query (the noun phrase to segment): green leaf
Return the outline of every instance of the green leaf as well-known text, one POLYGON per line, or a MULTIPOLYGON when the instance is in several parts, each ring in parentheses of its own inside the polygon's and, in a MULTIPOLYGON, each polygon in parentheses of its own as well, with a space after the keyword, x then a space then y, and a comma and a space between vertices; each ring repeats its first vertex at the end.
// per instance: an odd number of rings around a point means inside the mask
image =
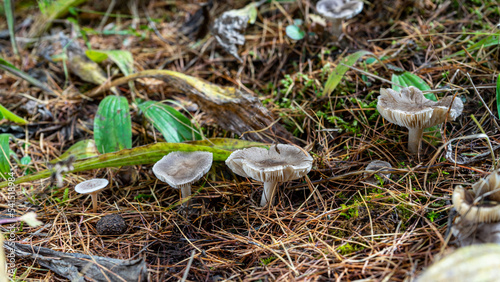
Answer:
POLYGON ((86 55, 92 60, 97 63, 99 63, 109 58, 112 61, 117 65, 125 76, 131 75, 134 71, 133 64, 134 64, 134 60, 131 52, 124 50, 86 50, 86 55))
POLYGON ((137 105, 141 110, 148 121, 152 123, 156 129, 160 131, 167 142, 173 143, 191 140, 195 140, 202 139, 197 129, 195 129, 188 118, 173 108, 167 105, 152 101, 148 101, 137 105))
POLYGON ((25 156, 21 158, 20 163, 23 165, 27 165, 31 163, 31 159, 32 160, 30 156, 25 156))
POLYGON ((58 159, 51 161, 51 163, 55 163, 59 161, 64 160, 68 158, 72 155, 76 157, 76 160, 78 160, 96 156, 99 154, 96 147, 95 142, 94 140, 90 139, 85 139, 87 140, 82 140, 74 144, 63 153, 58 159))
POLYGON ((30 76, 26 73, 20 70, 10 63, 2 58, 0 58, 0 69, 4 70, 18 77, 27 81, 31 84, 37 87, 38 87, 46 92, 51 94, 55 94, 53 91, 44 84, 38 80, 30 76))
POLYGON ((301 29, 299 26, 295 25, 290 25, 286 27, 286 35, 292 39, 295 40, 299 40, 303 39, 305 35, 305 31, 301 30, 301 29))
POLYGON ((12 134, 0 134, 0 178, 1 176, 4 180, 5 179, 9 178, 8 174, 10 171, 10 166, 9 159, 10 151, 9 142, 11 135, 12 134))
POLYGON ((498 115, 500 118, 500 73, 497 78, 496 91, 496 97, 497 107, 498 115))
MULTIPOLYGON (((400 85, 403 87, 406 87, 413 86, 423 91, 426 91, 431 90, 431 87, 422 79, 416 75, 406 71, 404 73, 400 74, 393 74, 391 78, 391 81, 400 85)), ((425 96, 425 97, 433 101, 437 101, 437 99, 433 93, 428 93, 423 95, 425 96)), ((396 91, 400 91, 402 89, 397 85, 392 84, 392 89, 396 91)))
POLYGON ((100 153, 108 153, 132 147, 132 139, 131 120, 128 102, 126 98, 112 95, 113 96, 108 96, 101 101, 94 122, 94 138, 97 149, 100 153))
POLYGON ((2 118, 6 118, 6 119, 11 121, 22 125, 27 124, 27 121, 13 113, 4 107, 0 104, 0 121, 2 118))
POLYGON ((339 64, 337 66, 329 76, 323 91, 322 96, 329 95, 334 91, 349 68, 347 66, 352 66, 362 57, 366 55, 370 55, 375 56, 374 54, 368 51, 361 50, 350 55, 340 60, 339 64))

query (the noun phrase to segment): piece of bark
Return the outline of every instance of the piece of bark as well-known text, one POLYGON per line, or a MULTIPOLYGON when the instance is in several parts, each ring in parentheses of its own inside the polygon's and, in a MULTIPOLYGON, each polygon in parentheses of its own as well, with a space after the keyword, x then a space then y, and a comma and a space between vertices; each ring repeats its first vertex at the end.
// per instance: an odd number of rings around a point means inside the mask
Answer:
POLYGON ((141 258, 133 260, 124 260, 95 256, 91 256, 78 253, 64 253, 45 248, 10 242, 6 242, 4 246, 8 252, 14 252, 17 257, 21 257, 34 259, 40 265, 53 271, 59 275, 64 277, 74 282, 94 281, 111 282, 121 282, 125 281, 144 282, 148 281, 147 268, 145 261, 141 258))

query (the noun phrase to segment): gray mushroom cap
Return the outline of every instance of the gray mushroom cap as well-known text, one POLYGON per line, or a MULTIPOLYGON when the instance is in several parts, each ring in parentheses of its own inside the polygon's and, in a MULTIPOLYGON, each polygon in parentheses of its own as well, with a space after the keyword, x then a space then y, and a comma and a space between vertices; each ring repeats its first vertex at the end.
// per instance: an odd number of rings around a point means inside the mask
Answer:
POLYGON ((103 189, 107 186, 109 182, 107 179, 96 178, 94 179, 87 180, 85 181, 80 183, 75 186, 75 190, 77 193, 84 194, 88 194, 93 193, 99 191, 103 189))
POLYGON ((210 170, 213 160, 213 154, 210 152, 199 151, 197 152, 172 152, 165 156, 153 166, 153 172, 158 179, 169 184, 172 188, 181 188, 184 186, 189 186, 194 182, 198 180, 210 170))
POLYGON ((353 17, 361 12, 363 8, 363 2, 355 0, 322 0, 316 3, 316 7, 317 11, 323 16, 329 19, 349 19, 353 17))
MULTIPOLYGON (((390 169, 392 168, 391 164, 385 161, 377 160, 375 160, 371 162, 366 166, 365 171, 372 171, 374 172, 379 170, 383 170, 390 169)), ((383 176, 390 178, 391 174, 392 173, 376 173, 376 175, 383 178, 383 176)), ((376 181, 375 177, 370 177, 372 178, 367 179, 367 182, 372 183, 376 183, 376 181)), ((370 176, 370 173, 364 173, 364 177, 366 177, 370 176)))
POLYGON ((437 102, 427 99, 419 88, 411 87, 403 88, 400 92, 390 89, 380 89, 381 94, 378 98, 377 109, 382 116, 390 122, 408 128, 418 128, 423 129, 445 122, 449 108, 449 117, 452 121, 461 114, 463 109, 463 103, 461 99, 450 96, 444 98, 437 102))
POLYGON ((268 150, 264 148, 254 147, 235 151, 227 158, 226 163, 231 170, 240 176, 247 177, 264 182, 283 182, 297 179, 304 176, 311 170, 313 159, 309 154, 294 146, 283 144, 273 146, 268 150))

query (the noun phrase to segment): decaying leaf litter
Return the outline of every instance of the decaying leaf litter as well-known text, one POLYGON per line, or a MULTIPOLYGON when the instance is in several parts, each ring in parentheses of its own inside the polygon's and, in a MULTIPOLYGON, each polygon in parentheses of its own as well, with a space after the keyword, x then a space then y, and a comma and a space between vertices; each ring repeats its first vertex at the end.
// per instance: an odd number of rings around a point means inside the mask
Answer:
MULTIPOLYGON (((415 278, 427 267, 457 247, 454 237, 448 237, 452 190, 459 184, 467 188, 493 171, 498 145, 498 109, 496 96, 499 32, 496 26, 500 13, 495 1, 399 1, 365 2, 363 12, 344 22, 338 43, 330 38, 331 23, 323 27, 313 1, 271 1, 258 5, 255 22, 238 31, 244 36, 244 45, 236 45, 238 57, 226 52, 207 28, 224 12, 248 7, 249 1, 173 2, 140 2, 130 8, 117 2, 112 10, 93 4, 74 5, 70 14, 46 28, 38 24, 16 30, 21 57, 13 54, 8 36, 1 39, 2 70, 13 67, 21 72, 3 72, 0 81, 1 105, 28 122, 27 126, 2 109, 1 133, 12 133, 9 143, 17 188, 15 216, 35 210, 43 224, 39 227, 15 226, 16 242, 46 248, 54 252, 127 260, 144 259, 151 281, 170 281, 184 278, 191 281, 252 280, 346 281, 361 279, 401 281, 415 278), (262 184, 233 174, 222 162, 232 150, 261 145, 220 138, 246 138, 268 144, 293 143, 306 149, 315 159, 308 177, 281 184, 274 206, 259 208, 262 184), (413 86, 427 92, 426 97, 438 99, 452 95, 464 102, 462 116, 424 133, 419 156, 407 152, 407 129, 388 123, 375 110, 380 89, 413 86), (192 211, 185 213, 180 207, 179 192, 156 180, 151 165, 169 151, 194 149, 214 151, 214 165, 204 179, 193 185, 192 211), (111 153, 92 146, 96 113, 103 98, 117 94, 126 99, 132 131, 132 143, 129 149, 111 153), (149 101, 164 101, 165 112, 174 113, 168 106, 187 116, 188 122, 177 117, 177 128, 192 132, 193 144, 167 143, 156 123, 142 114, 149 101), (99 85, 93 84, 65 66, 70 60, 69 43, 61 44, 61 33, 82 48, 80 53, 95 61, 102 72, 91 72, 99 85), (91 199, 74 192, 74 185, 95 177, 109 179, 110 187, 101 193, 98 213, 91 213, 91 199), (106 214, 121 214, 129 226, 123 235, 101 236, 96 231, 96 222, 106 214), (63 178, 62 188, 49 180, 59 157, 74 144, 75 163, 58 162, 61 173, 67 165, 75 168, 63 178), (379 176, 374 184, 365 174, 365 166, 375 159, 391 163, 391 177, 379 176), (116 63, 116 54, 108 50, 127 50, 133 55, 133 69, 116 63), (292 25, 304 32, 302 40, 287 38, 286 28, 292 25), (99 59, 90 50, 107 54, 99 59), (34 80, 19 79, 26 74, 34 80), (230 119, 238 113, 239 121, 230 119)), ((16 259, 16 279, 53 281, 62 277, 25 256, 16 259)), ((21 25, 26 14, 41 14, 38 8, 15 7, 16 25, 21 25)), ((1 217, 8 217, 8 189, 2 188, 1 217)), ((6 235, 10 230, 2 224, 0 231, 6 235)), ((0 29, 8 29, 4 20, 0 29)))

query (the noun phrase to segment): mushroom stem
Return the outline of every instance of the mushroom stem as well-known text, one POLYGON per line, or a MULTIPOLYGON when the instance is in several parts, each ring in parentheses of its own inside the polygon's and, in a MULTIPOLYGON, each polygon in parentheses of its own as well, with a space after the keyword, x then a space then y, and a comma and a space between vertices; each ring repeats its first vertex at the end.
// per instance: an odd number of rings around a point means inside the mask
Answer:
POLYGON ((338 39, 339 39, 343 32, 343 19, 332 19, 332 21, 331 34, 338 39))
MULTIPOLYGON (((188 185, 183 185, 181 188, 181 200, 183 200, 191 196, 191 186, 190 184, 188 185)), ((189 206, 189 202, 191 201, 187 201, 182 204, 184 206, 189 206)))
POLYGON ((260 204, 262 207, 266 206, 268 202, 272 205, 272 202, 276 188, 278 183, 276 182, 264 182, 264 188, 260 204))
POLYGON ((92 192, 94 193, 91 193, 92 204, 93 208, 92 211, 93 213, 97 212, 98 198, 97 192, 92 192))
POLYGON ((408 150, 413 154, 417 154, 419 150, 420 144, 423 134, 423 129, 419 128, 409 128, 408 146, 408 150))

